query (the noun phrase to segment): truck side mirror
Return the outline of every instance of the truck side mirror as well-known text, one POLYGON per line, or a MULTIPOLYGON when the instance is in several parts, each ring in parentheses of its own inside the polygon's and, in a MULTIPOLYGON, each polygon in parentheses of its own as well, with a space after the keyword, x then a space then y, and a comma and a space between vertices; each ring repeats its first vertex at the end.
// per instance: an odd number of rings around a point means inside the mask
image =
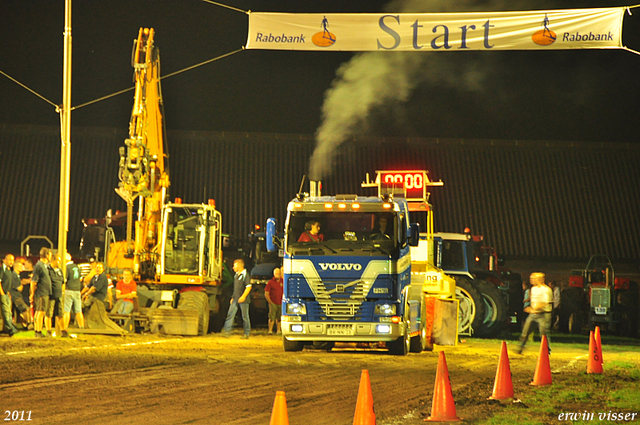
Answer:
POLYGON ((419 242, 419 223, 410 223, 409 228, 409 245, 412 246, 418 246, 419 242))
POLYGON ((270 252, 276 251, 277 247, 274 241, 275 238, 277 238, 276 234, 277 222, 276 218, 269 218, 266 223, 266 243, 267 251, 270 252))

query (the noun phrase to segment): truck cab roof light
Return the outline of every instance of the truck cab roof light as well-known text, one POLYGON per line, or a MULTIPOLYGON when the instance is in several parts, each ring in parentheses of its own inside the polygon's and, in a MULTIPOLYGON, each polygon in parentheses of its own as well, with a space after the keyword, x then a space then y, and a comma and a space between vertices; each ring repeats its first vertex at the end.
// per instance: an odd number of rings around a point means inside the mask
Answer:
POLYGON ((388 203, 384 203, 383 206, 384 209, 390 209, 392 208, 392 204, 388 203))
POLYGON ((331 209, 333 208, 333 204, 329 203, 325 203, 324 205, 325 209, 331 209))
POLYGON ((339 209, 346 209, 346 204, 344 203, 339 203, 338 206, 339 209))
POLYGON ((360 204, 356 203, 355 203, 353 204, 352 205, 352 209, 357 210, 360 208, 360 204))

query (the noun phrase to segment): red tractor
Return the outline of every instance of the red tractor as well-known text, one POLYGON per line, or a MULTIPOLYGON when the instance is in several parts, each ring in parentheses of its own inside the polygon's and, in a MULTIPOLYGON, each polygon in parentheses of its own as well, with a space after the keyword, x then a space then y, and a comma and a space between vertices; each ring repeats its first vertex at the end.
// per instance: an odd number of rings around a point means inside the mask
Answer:
POLYGON ((638 291, 637 284, 629 279, 615 276, 615 271, 610 259, 606 255, 598 254, 592 256, 584 270, 574 270, 569 278, 569 287, 564 290, 561 295, 561 312, 560 321, 561 331, 580 334, 583 324, 587 323, 590 330, 594 330, 596 326, 626 336, 637 336, 637 321, 638 291))

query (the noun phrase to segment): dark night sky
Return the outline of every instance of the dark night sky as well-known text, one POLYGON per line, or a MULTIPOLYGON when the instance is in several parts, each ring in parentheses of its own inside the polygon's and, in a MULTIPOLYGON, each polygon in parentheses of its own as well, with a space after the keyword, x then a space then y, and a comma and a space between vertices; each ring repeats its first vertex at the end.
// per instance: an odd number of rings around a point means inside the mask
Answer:
MULTIPOLYGON (((423 79, 405 102, 386 105, 373 111, 369 124, 360 129, 374 135, 628 142, 637 141, 640 56, 620 50, 412 53, 425 56, 423 79)), ((353 57, 352 53, 246 51, 162 81, 167 129, 297 133, 313 134, 321 123, 321 108, 325 91, 329 88, 339 66, 353 57)), ((131 47, 140 27, 154 27, 161 55, 163 76, 242 47, 246 43, 247 15, 197 0, 76 0, 73 5, 73 106, 78 105, 132 86, 131 47)), ((0 69, 55 103, 61 100, 64 1, 3 0, 0 4, 0 69)), ((0 122, 59 126, 59 118, 53 107, 0 75, 0 122)), ((294 12, 380 12, 388 2, 373 0, 321 0, 269 1, 229 0, 225 3, 244 10, 294 12)), ((427 0, 423 12, 544 9, 624 6, 632 3, 561 0, 504 2, 427 0)), ((74 111, 71 125, 120 128, 127 129, 134 95, 130 92, 74 111)), ((624 15, 623 43, 632 49, 640 50, 640 8, 632 16, 624 15)))

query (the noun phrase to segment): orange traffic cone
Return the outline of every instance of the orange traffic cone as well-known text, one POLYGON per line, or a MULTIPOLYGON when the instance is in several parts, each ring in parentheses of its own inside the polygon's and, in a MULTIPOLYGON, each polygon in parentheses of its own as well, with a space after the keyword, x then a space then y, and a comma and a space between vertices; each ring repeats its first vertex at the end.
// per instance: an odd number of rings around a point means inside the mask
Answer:
POLYGON ((498 365, 494 384, 493 393, 488 399, 501 400, 514 398, 514 393, 511 373, 510 368, 506 342, 502 340, 502 347, 498 365))
POLYGON ((546 335, 543 335, 542 338, 538 360, 534 375, 534 378, 530 385, 543 386, 552 384, 552 379, 551 375, 550 366, 548 346, 546 335))
POLYGON ((284 391, 276 391, 276 396, 274 402, 272 413, 269 425, 289 425, 285 393, 284 391))
POLYGON ((598 354, 600 359, 601 366, 602 366, 604 361, 603 357, 602 348, 601 337, 600 330, 599 326, 596 326, 594 336, 596 344, 598 350, 598 354))
POLYGON ((603 370, 602 367, 601 357, 600 356, 596 339, 593 331, 590 332, 589 349, 587 371, 588 374, 601 374, 603 370))
POLYGON ((432 404, 431 416, 424 421, 446 422, 455 421, 462 421, 456 414, 455 403, 453 397, 445 355, 442 350, 439 354, 438 365, 434 390, 434 394, 432 404))
POLYGON ((373 399, 371 390, 370 379, 368 370, 362 370, 354 418, 353 425, 376 425, 376 419, 374 410, 373 399))

